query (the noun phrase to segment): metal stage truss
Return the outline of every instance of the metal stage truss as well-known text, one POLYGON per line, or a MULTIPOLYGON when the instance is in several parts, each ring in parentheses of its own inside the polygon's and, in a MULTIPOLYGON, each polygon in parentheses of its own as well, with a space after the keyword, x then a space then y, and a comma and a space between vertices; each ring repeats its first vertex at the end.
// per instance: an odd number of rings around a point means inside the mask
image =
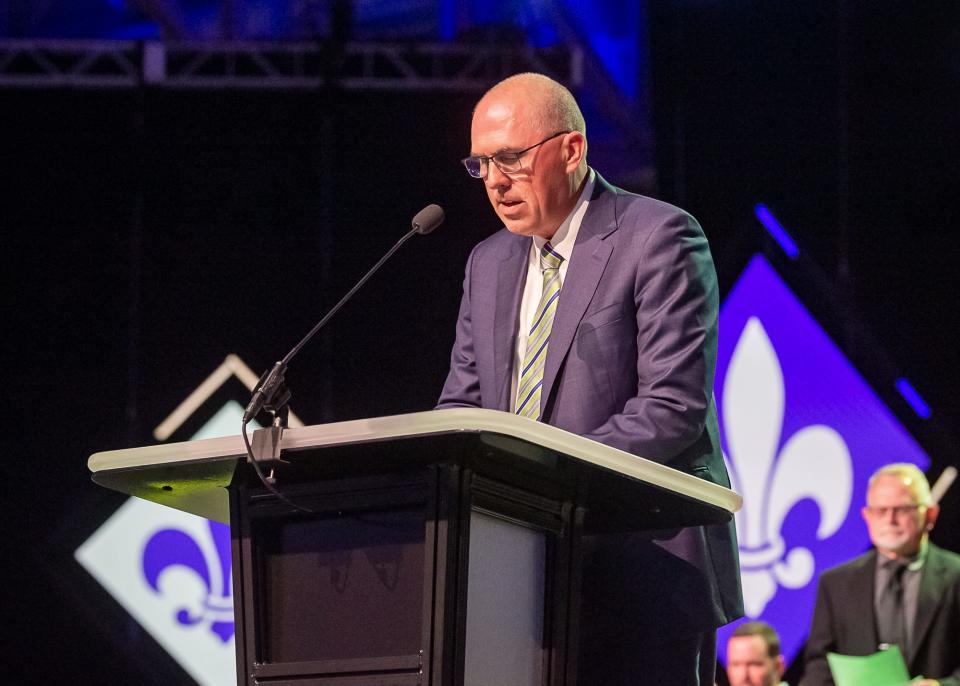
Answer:
POLYGON ((353 90, 434 90, 467 91, 481 90, 500 79, 518 71, 546 72, 576 87, 583 83, 583 52, 578 46, 540 50, 485 44, 449 43, 385 43, 347 42, 341 45, 316 42, 186 42, 91 40, 1 40, 0 45, 0 88, 33 88, 123 89, 144 86, 175 89, 315 89, 330 85, 353 90))

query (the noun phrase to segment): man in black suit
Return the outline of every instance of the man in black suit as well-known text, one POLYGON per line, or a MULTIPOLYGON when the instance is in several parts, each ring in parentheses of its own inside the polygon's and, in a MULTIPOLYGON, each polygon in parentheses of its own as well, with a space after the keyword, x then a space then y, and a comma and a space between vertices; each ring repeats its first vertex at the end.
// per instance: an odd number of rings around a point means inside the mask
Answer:
POLYGON ((806 651, 806 664, 801 686, 833 685, 833 681, 826 659, 827 652, 865 656, 896 643, 900 647, 910 674, 927 677, 916 683, 926 686, 960 686, 960 556, 929 543, 928 536, 939 514, 939 507, 931 501, 929 485, 922 472, 912 464, 893 464, 880 468, 869 481, 866 506, 862 510, 875 549, 851 561, 827 571, 821 576, 813 620, 806 651))

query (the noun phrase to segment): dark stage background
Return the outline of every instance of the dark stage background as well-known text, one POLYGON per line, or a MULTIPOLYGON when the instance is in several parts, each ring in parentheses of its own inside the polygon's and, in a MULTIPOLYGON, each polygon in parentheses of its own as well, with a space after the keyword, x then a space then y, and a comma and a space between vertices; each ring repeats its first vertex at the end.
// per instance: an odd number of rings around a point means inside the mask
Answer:
MULTIPOLYGON (((430 201, 445 206, 448 220, 435 234, 410 241, 289 370, 294 409, 308 424, 431 408, 444 378, 466 256, 473 245, 498 227, 481 188, 458 164, 468 145, 469 115, 476 93, 172 91, 146 88, 138 91, 0 90, 3 255, 6 259, 7 402, 4 552, 7 667, 21 683, 186 683, 187 678, 75 563, 71 552, 124 498, 91 485, 84 461, 91 452, 154 442, 149 432, 232 351, 259 371, 278 359, 407 228, 410 216, 430 201)), ((658 183, 645 191, 685 207, 701 220, 713 245, 724 294, 754 251, 771 250, 752 214, 754 203, 765 202, 801 244, 802 261, 784 265, 785 276, 934 458, 932 475, 959 461, 955 439, 960 412, 957 337, 960 333, 957 162, 960 157, 960 25, 955 3, 656 3, 648 5, 658 183), (891 388, 899 374, 909 378, 934 409, 931 420, 920 422, 891 388)), ((933 540, 960 551, 960 499, 955 486, 933 540)))

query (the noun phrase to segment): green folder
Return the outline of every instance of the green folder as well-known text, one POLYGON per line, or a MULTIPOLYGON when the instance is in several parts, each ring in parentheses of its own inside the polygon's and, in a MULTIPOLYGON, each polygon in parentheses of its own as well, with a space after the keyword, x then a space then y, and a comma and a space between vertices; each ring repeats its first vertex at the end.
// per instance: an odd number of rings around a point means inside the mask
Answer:
POLYGON ((828 653, 827 660, 836 686, 903 686, 923 678, 919 676, 912 679, 909 676, 906 665, 898 646, 894 645, 887 649, 868 656, 852 656, 828 653))

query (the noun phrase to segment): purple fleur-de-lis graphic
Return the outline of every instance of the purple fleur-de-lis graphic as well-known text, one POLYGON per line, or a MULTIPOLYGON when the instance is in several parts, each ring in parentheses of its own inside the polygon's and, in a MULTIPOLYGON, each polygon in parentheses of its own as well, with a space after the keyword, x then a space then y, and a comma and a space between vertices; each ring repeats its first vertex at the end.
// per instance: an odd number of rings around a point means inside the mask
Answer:
MULTIPOLYGON (((790 662, 806 640, 816 596, 816 575, 863 552, 870 543, 856 505, 865 501, 867 478, 879 465, 907 460, 924 468, 929 461, 922 449, 764 256, 755 254, 733 286, 721 309, 715 388, 723 447, 734 490, 743 495, 743 507, 736 517, 746 616, 771 622, 780 633, 782 653, 790 662)), ((733 628, 721 630, 718 645, 721 653, 733 628)))
POLYGON ((725 456, 733 485, 744 497, 743 509, 736 514, 745 606, 747 616, 758 618, 779 587, 799 588, 808 584, 813 577, 815 565, 812 552, 803 546, 787 550, 781 529, 791 508, 806 497, 816 503, 821 516, 816 536, 822 540, 834 534, 845 521, 851 501, 852 479, 851 458, 845 441, 835 429, 822 423, 805 426, 783 440, 785 382, 776 352, 760 320, 752 316, 746 324, 733 354, 726 376, 723 395, 723 420, 728 452, 725 456))
POLYGON ((163 529, 154 534, 146 544, 142 558, 142 569, 145 579, 154 592, 162 594, 160 579, 165 571, 174 567, 181 567, 193 571, 202 582, 206 593, 200 608, 191 608, 187 601, 175 600, 186 603, 177 610, 176 617, 179 624, 186 626, 204 625, 224 642, 230 641, 234 634, 233 600, 232 600, 229 527, 215 522, 207 522, 208 541, 198 542, 182 529, 163 529))

